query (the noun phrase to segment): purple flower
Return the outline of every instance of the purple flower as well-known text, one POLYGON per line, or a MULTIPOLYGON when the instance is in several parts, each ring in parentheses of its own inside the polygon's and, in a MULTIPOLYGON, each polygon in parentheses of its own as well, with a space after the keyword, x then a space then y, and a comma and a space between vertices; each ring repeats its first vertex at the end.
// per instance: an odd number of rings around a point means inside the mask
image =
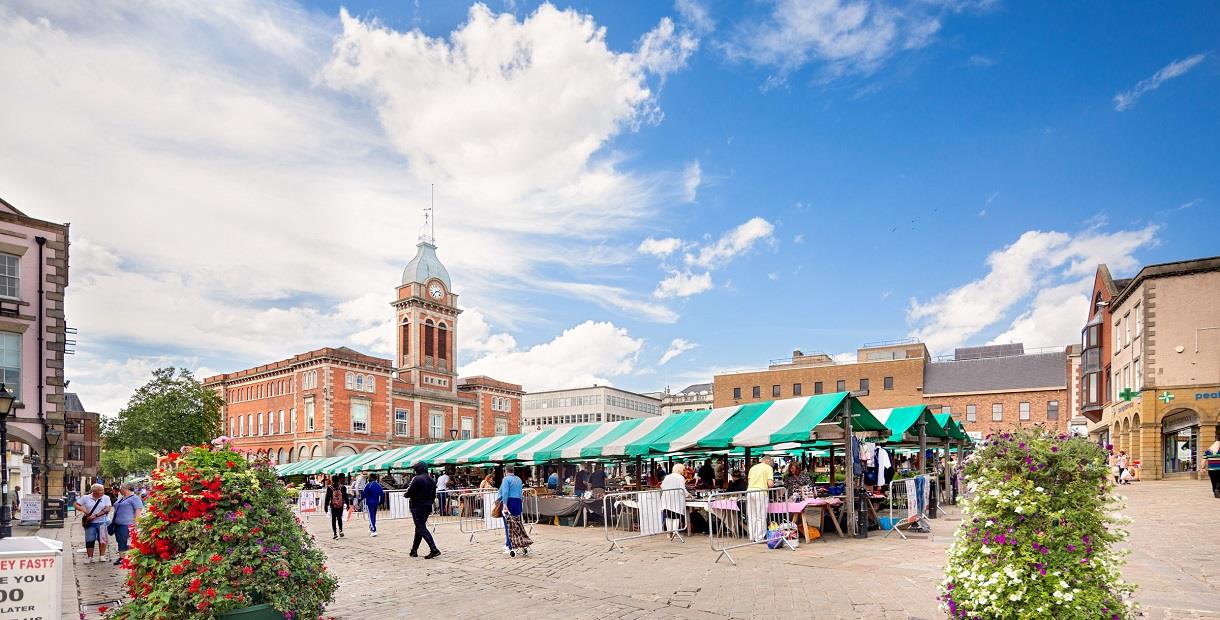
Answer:
POLYGON ((1041 554, 1045 555, 1049 554, 1049 550, 1047 547, 1043 547, 1039 550, 1041 554))
POLYGON ((1007 544, 1007 538, 1004 534, 1000 534, 995 537, 995 543, 1002 545, 1007 544))
POLYGON ((1050 449, 1053 453, 1057 453, 1059 450, 1058 446, 1054 446, 1050 449))
POLYGON ((1088 544, 1090 541, 1090 537, 1087 535, 1083 535, 1081 539, 1083 543, 1088 544))
POLYGON ((1067 548, 1069 552, 1075 552, 1076 550, 1076 546, 1072 544, 1067 544, 1067 548))
POLYGON ((287 570, 283 569, 278 569, 277 574, 282 578, 287 578, 290 574, 287 570))

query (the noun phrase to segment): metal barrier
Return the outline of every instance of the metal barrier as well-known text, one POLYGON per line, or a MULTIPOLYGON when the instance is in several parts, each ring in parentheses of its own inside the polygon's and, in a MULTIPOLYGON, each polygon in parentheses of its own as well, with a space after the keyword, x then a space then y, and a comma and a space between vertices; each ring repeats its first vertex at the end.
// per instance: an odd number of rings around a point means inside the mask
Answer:
POLYGON ((905 540, 908 536, 902 531, 902 527, 914 532, 931 533, 931 526, 926 513, 929 502, 929 488, 936 481, 923 474, 915 477, 891 482, 889 486, 889 529, 884 536, 887 537, 896 531, 905 540))
POLYGON ((447 510, 442 513, 441 506, 441 491, 437 491, 437 495, 432 514, 429 519, 429 527, 435 532, 439 526, 459 524, 464 515, 470 514, 475 507, 467 505, 461 501, 462 496, 478 489, 470 488, 454 488, 444 491, 446 498, 445 506, 447 510))
POLYGON ((611 548, 624 552, 621 541, 665 534, 669 540, 685 541, 685 536, 689 536, 690 524, 687 502, 687 493, 685 489, 652 490, 612 493, 603 496, 603 529, 606 540, 611 543, 611 548), (612 530, 621 534, 613 535, 612 530))
POLYGON ((717 552, 716 563, 724 556, 734 565, 737 565, 729 550, 767 542, 772 525, 778 530, 782 545, 795 551, 796 545, 789 535, 795 535, 796 527, 791 520, 791 509, 786 488, 781 487, 776 488, 712 494, 706 501, 706 507, 709 517, 709 538, 712 550, 717 552))
MULTIPOLYGON (((491 531, 504 532, 504 521, 502 517, 491 517, 500 492, 496 489, 474 489, 463 492, 458 498, 463 507, 458 518, 460 533, 471 535, 469 541, 473 542, 477 533, 491 531), (465 507, 471 508, 468 512, 465 507)), ((538 497, 534 489, 525 489, 523 493, 521 518, 528 531, 532 534, 534 525, 538 523, 540 514, 538 497)))

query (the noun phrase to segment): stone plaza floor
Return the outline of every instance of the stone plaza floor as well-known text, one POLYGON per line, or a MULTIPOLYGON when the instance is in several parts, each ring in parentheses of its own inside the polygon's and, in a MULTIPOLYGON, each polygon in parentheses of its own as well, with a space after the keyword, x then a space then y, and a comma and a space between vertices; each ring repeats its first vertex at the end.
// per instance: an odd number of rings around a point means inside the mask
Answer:
MULTIPOLYGON (((315 515, 308 524, 341 584, 327 615, 353 619, 422 617, 465 618, 507 615, 544 619, 641 618, 815 618, 928 619, 941 617, 935 597, 948 544, 959 521, 954 506, 946 514, 933 522, 933 537, 907 540, 874 532, 865 540, 839 539, 835 534, 792 550, 769 550, 760 545, 734 551, 738 566, 716 560, 705 536, 695 536, 682 543, 653 538, 624 542, 625 552, 611 551, 600 529, 536 525, 533 536, 536 543, 527 557, 511 558, 501 553, 504 537, 492 532, 479 533, 471 543, 455 524, 439 526, 436 537, 444 555, 434 560, 407 557, 412 529, 409 520, 382 520, 378 538, 370 537, 365 522, 358 518, 347 524, 347 537, 332 541, 327 518, 315 515)), ((1123 575, 1139 586, 1137 598, 1149 620, 1220 619, 1220 530, 1214 522, 1220 503, 1202 481, 1155 481, 1119 487, 1128 504, 1131 555, 1123 575)), ((123 574, 111 564, 83 564, 83 535, 76 527, 70 538, 76 550, 72 571, 80 600, 85 603, 121 598, 123 574)), ((90 610, 80 618, 97 618, 90 610)))

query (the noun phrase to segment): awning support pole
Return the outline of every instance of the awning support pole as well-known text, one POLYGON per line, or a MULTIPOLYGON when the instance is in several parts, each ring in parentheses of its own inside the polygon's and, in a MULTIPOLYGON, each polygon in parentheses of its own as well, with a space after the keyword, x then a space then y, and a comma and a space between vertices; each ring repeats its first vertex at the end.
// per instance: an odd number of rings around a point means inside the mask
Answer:
POLYGON ((846 500, 848 535, 854 537, 857 533, 855 498, 855 484, 852 442, 853 436, 851 408, 851 397, 849 396, 843 399, 843 423, 845 442, 845 450, 846 500))

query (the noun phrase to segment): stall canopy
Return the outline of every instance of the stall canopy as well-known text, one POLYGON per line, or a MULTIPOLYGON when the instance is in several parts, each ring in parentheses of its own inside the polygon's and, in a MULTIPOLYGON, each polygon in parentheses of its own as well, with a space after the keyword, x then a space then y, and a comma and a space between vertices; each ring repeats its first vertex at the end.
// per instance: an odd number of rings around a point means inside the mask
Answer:
POLYGON ((336 456, 309 460, 287 464, 284 470, 277 468, 277 475, 281 476, 296 475, 310 475, 322 472, 324 467, 343 459, 349 458, 347 456, 336 456))
POLYGON ((950 439, 960 441, 970 441, 969 436, 965 433, 964 429, 959 421, 952 419, 951 414, 945 413, 934 414, 934 417, 937 421, 946 431, 950 439))
POLYGON ((330 467, 331 471, 325 473, 348 474, 365 470, 367 464, 379 458, 385 454, 382 450, 361 453, 355 458, 342 463, 337 464, 330 467))
POLYGON ((690 446, 674 445, 670 448, 685 449, 696 447, 707 449, 766 446, 786 442, 807 442, 819 439, 817 435, 834 436, 834 427, 840 422, 845 399, 849 400, 854 432, 883 431, 887 428, 872 415, 865 406, 845 392, 806 397, 756 403, 744 405, 716 428, 690 446))
POLYGON ((919 433, 918 424, 922 421, 925 425, 925 436, 931 438, 944 438, 950 435, 926 405, 916 405, 889 409, 878 409, 872 411, 873 415, 887 427, 891 432, 890 436, 883 441, 890 443, 911 443, 911 439, 906 437, 907 433, 917 439, 919 433))

